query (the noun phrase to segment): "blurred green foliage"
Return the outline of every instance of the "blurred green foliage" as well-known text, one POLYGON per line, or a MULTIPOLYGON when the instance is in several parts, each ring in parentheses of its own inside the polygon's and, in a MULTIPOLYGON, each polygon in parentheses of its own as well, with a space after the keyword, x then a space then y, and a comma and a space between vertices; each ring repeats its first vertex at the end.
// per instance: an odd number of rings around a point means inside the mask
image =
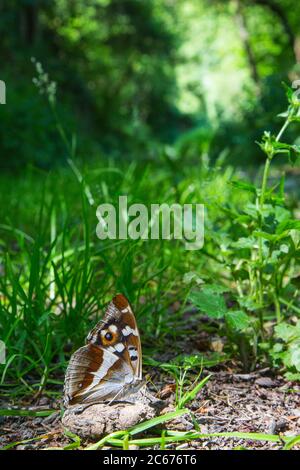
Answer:
MULTIPOLYGON (((59 112, 66 128, 80 133, 79 154, 85 159, 103 154, 124 158, 156 158, 162 144, 175 145, 175 151, 182 150, 186 159, 197 158, 205 152, 216 158, 225 150, 232 163, 241 165, 263 161, 255 142, 273 119, 284 107, 284 92, 279 89, 281 81, 291 82, 299 71, 300 41, 299 26, 300 4, 295 0, 179 0, 173 1, 149 0, 5 0, 0 4, 1 62, 1 79, 7 83, 7 106, 1 106, 0 147, 0 163, 2 168, 17 170, 29 162, 47 169, 65 159, 63 148, 55 137, 55 124, 32 82, 34 71, 30 58, 35 57, 58 84, 59 112)), ((291 128, 291 137, 296 138, 291 128)))

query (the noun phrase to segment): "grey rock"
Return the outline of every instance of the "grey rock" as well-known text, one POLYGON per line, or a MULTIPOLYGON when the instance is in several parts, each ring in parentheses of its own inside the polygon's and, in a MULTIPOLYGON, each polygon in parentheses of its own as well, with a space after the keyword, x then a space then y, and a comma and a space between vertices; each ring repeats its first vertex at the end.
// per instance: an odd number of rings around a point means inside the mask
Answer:
POLYGON ((144 388, 126 398, 126 402, 115 402, 111 404, 102 403, 89 405, 75 405, 68 408, 65 412, 62 419, 62 423, 65 428, 83 438, 89 438, 98 439, 105 435, 116 431, 128 429, 137 424, 143 421, 153 418, 158 415, 164 406, 164 402, 155 398, 148 391, 144 388))
POLYGON ((260 386, 262 387, 271 388, 276 387, 277 383, 277 382, 268 377, 261 377, 255 380, 255 384, 260 386))

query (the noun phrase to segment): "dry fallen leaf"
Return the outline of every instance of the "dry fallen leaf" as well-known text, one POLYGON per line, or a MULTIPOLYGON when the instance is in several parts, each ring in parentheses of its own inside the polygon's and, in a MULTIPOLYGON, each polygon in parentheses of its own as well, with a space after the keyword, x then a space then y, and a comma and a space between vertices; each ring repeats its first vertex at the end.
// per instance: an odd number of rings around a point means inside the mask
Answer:
POLYGON ((207 413, 208 409, 209 408, 204 407, 200 407, 200 408, 196 410, 196 413, 200 413, 203 414, 207 413))
POLYGON ((174 383, 172 384, 168 384, 159 392, 158 397, 161 399, 165 399, 169 397, 169 396, 175 392, 176 388, 176 384, 174 383))
POLYGON ((224 344, 221 339, 213 339, 210 344, 210 349, 215 352, 221 353, 223 351, 224 345, 224 344))

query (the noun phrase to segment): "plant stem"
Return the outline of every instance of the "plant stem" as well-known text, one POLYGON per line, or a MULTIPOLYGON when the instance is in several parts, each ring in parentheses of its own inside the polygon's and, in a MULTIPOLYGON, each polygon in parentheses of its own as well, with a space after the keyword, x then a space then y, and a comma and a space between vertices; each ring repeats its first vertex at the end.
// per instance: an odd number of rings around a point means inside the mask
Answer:
POLYGON ((290 123, 291 122, 290 117, 288 117, 280 130, 276 137, 276 142, 278 142, 287 128, 290 123))
POLYGON ((276 313, 277 323, 280 323, 281 321, 281 314, 280 303, 277 297, 276 293, 274 293, 274 301, 275 309, 276 313))
MULTIPOLYGON (((274 151, 273 148, 267 156, 267 159, 265 164, 262 183, 261 193, 260 200, 260 204, 261 218, 262 216, 261 223, 263 220, 262 211, 265 199, 265 196, 267 188, 267 184, 269 175, 270 167, 271 162, 274 156, 274 151)), ((278 142, 287 128, 290 122, 290 118, 288 117, 281 128, 277 135, 275 139, 277 143, 278 142)))
POLYGON ((271 162, 273 157, 273 153, 268 155, 265 165, 264 170, 262 183, 260 199, 259 205, 261 213, 261 224, 263 221, 263 216, 262 212, 265 200, 265 196, 267 188, 267 185, 270 167, 271 162))
MULTIPOLYGON (((259 202, 260 226, 261 231, 263 227, 264 217, 263 212, 267 189, 269 175, 271 163, 273 159, 275 153, 274 148, 270 148, 269 152, 267 153, 267 157, 264 168, 262 181, 261 192, 259 202)), ((260 265, 257 276, 259 280, 259 293, 260 315, 260 320, 262 326, 263 324, 263 314, 261 309, 263 308, 263 276, 261 271, 263 263, 263 241, 260 236, 258 244, 259 246, 259 253, 258 253, 260 265)), ((278 142, 287 128, 290 122, 290 117, 288 116, 283 125, 279 131, 275 139, 277 143, 278 142)), ((281 319, 280 309, 280 305, 275 292, 274 297, 274 302, 276 311, 277 319, 278 323, 281 319)))

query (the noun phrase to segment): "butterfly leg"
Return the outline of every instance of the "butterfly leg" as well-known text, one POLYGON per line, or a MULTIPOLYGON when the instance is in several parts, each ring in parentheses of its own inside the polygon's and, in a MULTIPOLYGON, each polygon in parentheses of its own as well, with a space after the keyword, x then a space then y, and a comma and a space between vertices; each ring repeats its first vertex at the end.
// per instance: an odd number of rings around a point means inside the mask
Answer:
POLYGON ((84 411, 89 407, 94 404, 96 403, 90 403, 88 404, 76 406, 76 409, 74 410, 74 414, 78 415, 79 414, 83 413, 83 411, 84 411))

